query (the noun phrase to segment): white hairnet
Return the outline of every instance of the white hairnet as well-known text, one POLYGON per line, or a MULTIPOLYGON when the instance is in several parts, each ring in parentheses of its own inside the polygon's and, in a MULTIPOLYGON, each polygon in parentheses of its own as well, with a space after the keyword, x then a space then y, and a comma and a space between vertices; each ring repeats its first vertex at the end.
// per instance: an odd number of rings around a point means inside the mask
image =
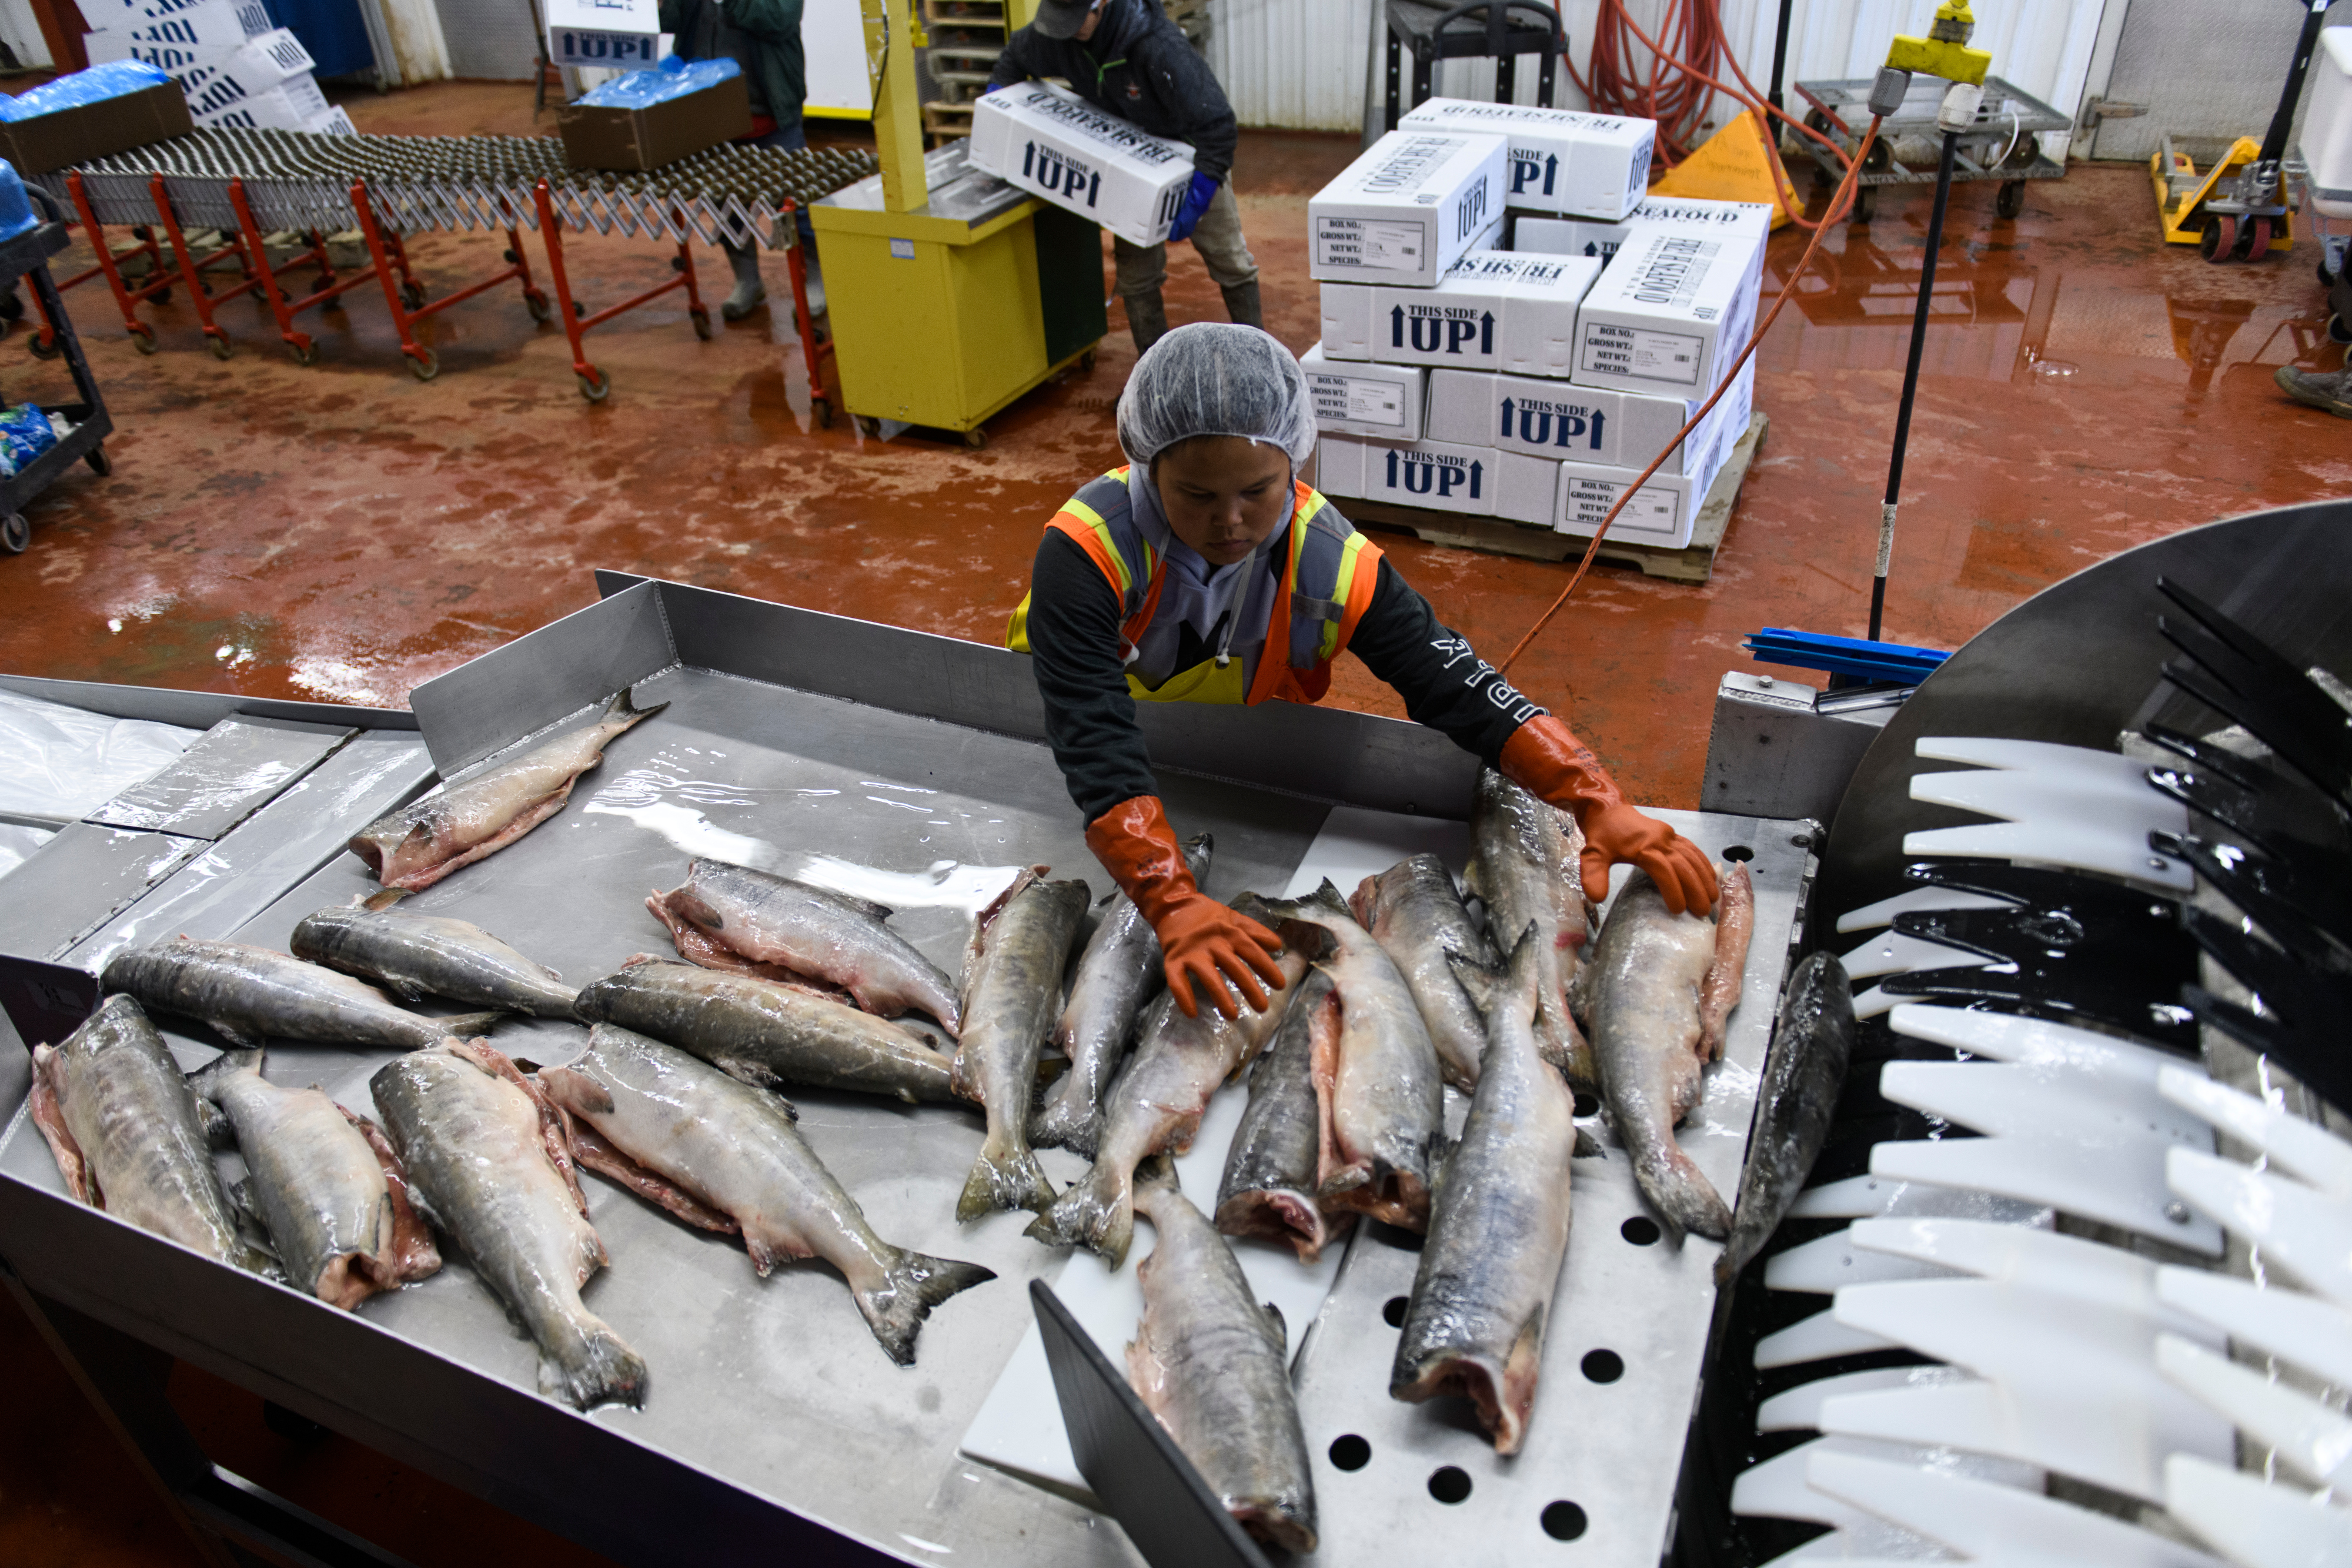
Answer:
POLYGON ((1232 323, 1198 322, 1179 327, 1167 333, 1140 357, 1123 391, 1117 409, 1119 443, 1132 464, 1146 465, 1174 444, 1203 434, 1236 436, 1273 445, 1287 453, 1294 465, 1303 465, 1314 450, 1317 434, 1308 391, 1297 359, 1279 341, 1261 329, 1232 323))

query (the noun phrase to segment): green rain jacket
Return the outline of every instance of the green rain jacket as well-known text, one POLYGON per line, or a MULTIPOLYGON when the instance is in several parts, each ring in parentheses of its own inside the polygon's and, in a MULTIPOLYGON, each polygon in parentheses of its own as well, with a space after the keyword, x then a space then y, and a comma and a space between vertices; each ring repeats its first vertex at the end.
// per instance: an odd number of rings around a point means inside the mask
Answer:
POLYGON ((752 113, 768 115, 782 129, 799 123, 806 93, 806 67, 801 37, 802 0, 659 0, 658 16, 661 29, 675 35, 674 53, 688 60, 732 57, 742 68, 752 113))

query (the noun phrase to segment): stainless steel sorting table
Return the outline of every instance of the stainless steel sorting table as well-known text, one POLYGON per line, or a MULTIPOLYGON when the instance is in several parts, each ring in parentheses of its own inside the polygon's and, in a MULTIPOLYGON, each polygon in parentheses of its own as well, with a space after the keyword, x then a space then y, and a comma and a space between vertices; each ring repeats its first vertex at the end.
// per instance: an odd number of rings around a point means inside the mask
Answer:
MULTIPOLYGON (((614 1261, 586 1297, 650 1364, 646 1407, 581 1416, 534 1393, 534 1352, 459 1259, 426 1283, 342 1314, 66 1200, 48 1154, 23 1114, 24 1061, 0 1062, 0 1257, 78 1348, 98 1354, 116 1333, 182 1358, 625 1563, 694 1563, 805 1553, 805 1561, 1083 1565, 1139 1561, 1122 1531, 1079 1504, 958 1456, 957 1443, 1031 1319, 1024 1285, 1063 1258, 1022 1238, 1025 1212, 958 1227, 952 1205, 982 1135, 976 1113, 811 1091, 794 1094, 809 1140, 892 1241, 987 1265, 1001 1278, 942 1304, 923 1330, 915 1367, 894 1368, 874 1345, 838 1278, 821 1267, 787 1268, 761 1282, 733 1242, 687 1229, 600 1179, 587 1185, 614 1261)), ((474 920, 582 982, 667 942, 644 895, 678 883, 692 852, 790 866, 815 852, 898 872, 1045 862, 1105 889, 1048 752, 1026 659, 995 649, 666 583, 604 574, 604 601, 417 688, 414 712, 443 778, 588 718, 622 685, 670 708, 617 740, 556 819, 409 903, 474 920)), ((1360 1238, 1297 1356, 1297 1379, 1325 1526, 1320 1563, 1537 1560, 1654 1564, 1672 1528, 1674 1489, 1714 1307, 1710 1245, 1643 1244, 1623 1158, 1579 1162, 1578 1218, 1528 1453, 1498 1461, 1460 1409, 1395 1405, 1385 1393, 1394 1339, 1381 1309, 1409 1287, 1414 1254, 1375 1234, 1360 1238), (1435 1501, 1427 1482, 1439 1467, 1458 1467, 1474 1485, 1460 1504, 1435 1501), (1543 1510, 1565 1500, 1584 1521, 1573 1544, 1546 1531, 1543 1510), (1367 1442, 1371 1462, 1342 1472, 1328 1455, 1342 1435, 1367 1442)), ((1255 709, 1145 705, 1142 716, 1173 821, 1217 834, 1210 892, 1282 888, 1335 804, 1461 820, 1476 765, 1432 730, 1356 714, 1270 703, 1255 709)), ((1748 845, 1759 903, 1746 996, 1687 1145, 1727 1194, 1736 1181, 1758 1071, 1810 868, 1810 825, 1668 812, 1711 852, 1748 845)), ((235 928, 237 939, 280 946, 301 915, 374 887, 355 857, 339 853, 235 928)), ((367 1109, 366 1078, 392 1053, 289 1045, 271 1051, 271 1074, 367 1109)), ((195 1455, 181 1499, 231 1532, 260 1504, 195 1455)), ((955 963, 969 922, 945 906, 907 909, 894 922, 939 962, 955 963)), ((543 1064, 565 1060, 585 1035, 578 1027, 532 1019, 498 1031, 504 1050, 543 1064)), ((5 976, 89 987, 86 973, 11 959, 5 976)), ((193 1025, 169 1033, 188 1066, 209 1058, 213 1042, 193 1025)), ((310 1546, 319 1562, 373 1559, 328 1531, 310 1546)), ((1057 1185, 1084 1165, 1049 1150, 1057 1185)), ((136 1381, 92 1375, 137 1405, 136 1381)))

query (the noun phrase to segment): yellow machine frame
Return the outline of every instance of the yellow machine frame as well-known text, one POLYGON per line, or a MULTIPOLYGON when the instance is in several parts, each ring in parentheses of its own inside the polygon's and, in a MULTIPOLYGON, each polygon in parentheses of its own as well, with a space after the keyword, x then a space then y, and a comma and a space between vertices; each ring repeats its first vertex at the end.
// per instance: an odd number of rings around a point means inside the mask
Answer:
MULTIPOLYGON (((2253 137, 2238 137, 2225 154, 2200 174, 2191 158, 2171 146, 2168 136, 2163 149, 2150 156, 2149 170, 2166 244, 2201 245, 2206 235, 2200 209, 2221 182, 2232 172, 2258 160, 2262 144, 2253 137)), ((2270 249, 2284 251, 2292 247, 2295 214, 2292 209, 2275 220, 2278 229, 2267 244, 2270 249)))

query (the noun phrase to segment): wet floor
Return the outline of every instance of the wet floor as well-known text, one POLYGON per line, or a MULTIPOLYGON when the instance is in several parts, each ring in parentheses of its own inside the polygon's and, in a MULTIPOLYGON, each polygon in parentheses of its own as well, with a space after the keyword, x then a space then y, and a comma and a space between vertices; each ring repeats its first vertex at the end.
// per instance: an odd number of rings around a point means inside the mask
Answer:
MULTIPOLYGON (((801 350, 780 310, 696 340, 677 294, 591 334, 588 351, 614 384, 601 405, 578 396, 562 332, 533 324, 510 285, 457 307, 420 329, 443 367, 430 384, 404 371, 382 299, 362 292, 340 313, 305 319, 321 346, 315 367, 295 367, 256 304, 223 307, 236 357, 210 359, 185 302, 152 309, 161 351, 136 354, 100 282, 68 296, 120 428, 111 478, 77 473, 34 506, 31 552, 0 559, 0 671, 397 705, 412 685, 593 600, 593 569, 608 566, 981 641, 999 637, 1046 516, 1080 481, 1117 460, 1113 407, 1134 355, 1119 335, 1090 371, 1039 391, 992 421, 983 452, 913 434, 887 444, 814 424, 801 350)), ((1935 292, 1886 619, 1890 639, 1948 648, 2038 588, 2129 546, 2227 515, 2352 490, 2352 427, 2282 398, 2273 367, 2337 368, 2308 250, 2224 268, 2159 243, 2144 172, 2076 165, 2063 182, 2032 185, 2019 220, 1997 220, 1990 187, 1959 190, 1935 292)), ((1747 632, 1768 624, 1862 635, 1885 466, 1927 220, 1926 194, 1886 195, 1873 224, 1833 233, 1762 349, 1756 404, 1773 423, 1709 584, 1695 589, 1602 567, 1515 672, 1522 686, 1565 713, 1640 800, 1696 805, 1714 686, 1747 632)), ((0 1561, 175 1564, 194 1561, 10 1304, 0 1303, 0 1351, 47 1421, 12 1423, 0 1440, 0 1561)), ((579 1553, 339 1439, 309 1448, 264 1428, 256 1399, 182 1369, 173 1390, 218 1453, 424 1563, 572 1561, 579 1553)), ((1304 246, 1306 197, 1350 158, 1352 139, 1245 133, 1237 172, 1246 230, 1263 268, 1269 329, 1297 350, 1318 330, 1304 246)), ((1498 657, 1564 583, 1569 570, 1375 537, 1453 625, 1498 657)), ((363 131, 531 132, 528 88, 465 82, 348 101, 363 131)), ((587 236, 570 250, 576 288, 593 310, 666 277, 665 251, 648 242, 587 236)), ((502 237, 424 235, 415 250, 436 292, 493 270, 502 237)), ((1218 316, 1217 294, 1186 246, 1171 257, 1171 318, 1218 316)), ((0 343, 8 397, 64 401, 64 374, 0 343)), ((1330 700, 1397 714, 1396 699, 1349 663, 1330 700)), ((1767 285, 1784 284, 1806 236, 1785 229, 1772 243, 1767 285)), ((724 259, 698 250, 702 287, 724 292, 724 259)))

